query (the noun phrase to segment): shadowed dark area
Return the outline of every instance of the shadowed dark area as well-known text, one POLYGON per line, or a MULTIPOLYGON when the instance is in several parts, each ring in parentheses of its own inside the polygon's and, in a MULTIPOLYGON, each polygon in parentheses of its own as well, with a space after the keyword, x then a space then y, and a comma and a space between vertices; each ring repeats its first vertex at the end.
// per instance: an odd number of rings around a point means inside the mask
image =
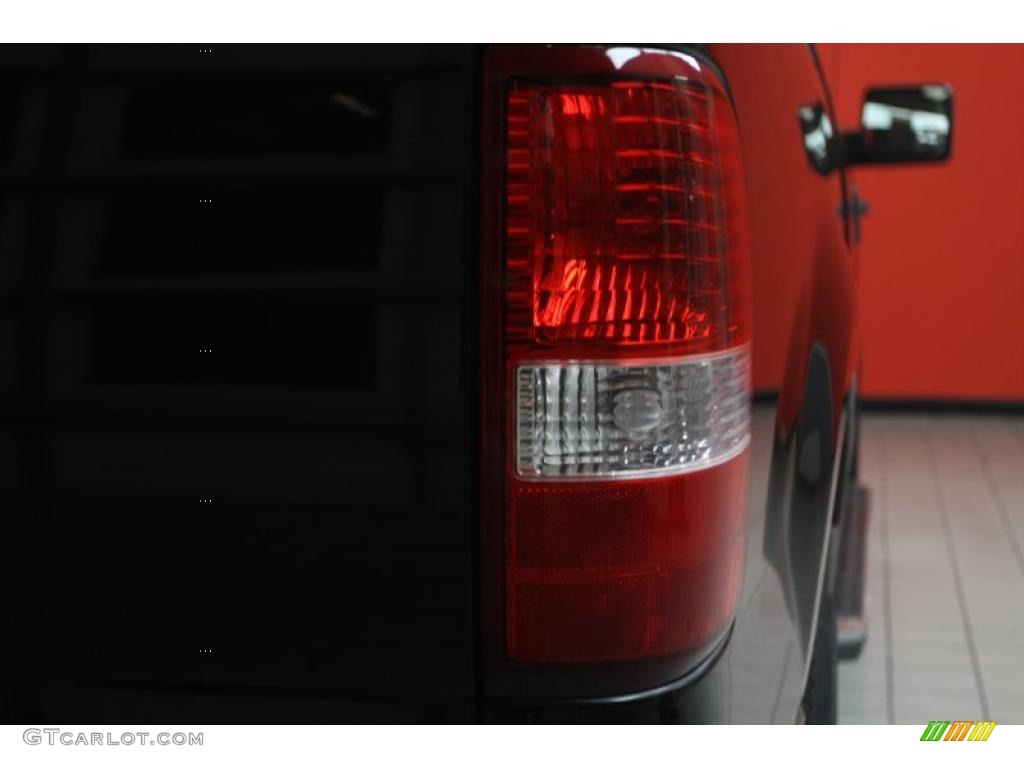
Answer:
POLYGON ((400 689, 385 719, 433 720, 412 691, 431 692, 432 705, 469 719, 475 690, 471 520, 475 343, 472 203, 475 53, 471 47, 249 46, 115 46, 2 46, 0 50, 0 428, 0 500, 2 504, 0 702, 4 720, 373 720, 383 717, 371 701, 400 689))

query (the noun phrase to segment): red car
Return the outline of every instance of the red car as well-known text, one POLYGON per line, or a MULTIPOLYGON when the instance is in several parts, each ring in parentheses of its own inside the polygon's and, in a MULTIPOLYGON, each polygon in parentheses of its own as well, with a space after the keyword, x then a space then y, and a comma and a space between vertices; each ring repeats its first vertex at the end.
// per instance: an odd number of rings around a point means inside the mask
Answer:
POLYGON ((857 491, 857 244, 863 212, 850 169, 858 163, 940 162, 951 152, 951 89, 935 84, 870 89, 859 130, 840 131, 813 47, 788 45, 412 46, 212 46, 0 47, 0 85, 10 108, 0 119, 0 239, 9 255, 0 339, 15 362, 0 426, 8 531, 3 600, 7 617, 0 680, 5 720, 275 722, 515 721, 834 722, 837 656, 855 654, 864 640, 861 579, 868 497, 857 491))

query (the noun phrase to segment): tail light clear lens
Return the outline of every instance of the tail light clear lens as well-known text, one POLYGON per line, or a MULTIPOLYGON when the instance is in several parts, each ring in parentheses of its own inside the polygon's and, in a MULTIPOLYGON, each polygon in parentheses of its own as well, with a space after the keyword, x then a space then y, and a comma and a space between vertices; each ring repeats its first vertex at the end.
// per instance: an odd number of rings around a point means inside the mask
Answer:
POLYGON ((702 355, 635 365, 610 365, 606 363, 523 365, 517 366, 517 393, 516 447, 518 475, 523 478, 555 479, 652 477, 702 469, 736 456, 749 442, 749 356, 745 347, 722 354, 702 355))
POLYGON ((500 493, 501 503, 484 525, 485 559, 500 552, 501 576, 485 601, 501 595, 503 612, 483 611, 503 627, 501 655, 510 663, 570 664, 659 660, 660 676, 677 675, 725 631, 735 611, 742 573, 749 431, 750 307, 745 211, 735 119, 726 92, 714 73, 691 56, 667 51, 627 48, 492 48, 484 81, 491 91, 484 151, 502 159, 485 171, 485 190, 501 192, 484 220, 484 307, 502 315, 484 341, 492 367, 484 375, 485 399, 483 456, 505 468, 483 490, 500 493))

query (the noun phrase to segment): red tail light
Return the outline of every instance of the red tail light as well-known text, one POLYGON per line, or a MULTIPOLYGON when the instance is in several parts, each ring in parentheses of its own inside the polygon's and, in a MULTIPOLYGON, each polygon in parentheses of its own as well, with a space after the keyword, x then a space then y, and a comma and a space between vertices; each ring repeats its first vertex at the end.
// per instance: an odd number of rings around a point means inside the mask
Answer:
POLYGON ((485 334, 485 460, 502 462, 484 491, 502 496, 485 528, 485 558, 501 553, 501 610, 488 613, 501 627, 501 654, 508 663, 570 664, 675 659, 682 666, 721 637, 734 614, 742 574, 749 424, 749 286, 738 140, 731 105, 716 75, 691 56, 661 50, 566 48, 497 48, 488 54, 486 83, 491 95, 485 185, 500 192, 484 218, 484 307, 503 307, 503 320, 485 334))

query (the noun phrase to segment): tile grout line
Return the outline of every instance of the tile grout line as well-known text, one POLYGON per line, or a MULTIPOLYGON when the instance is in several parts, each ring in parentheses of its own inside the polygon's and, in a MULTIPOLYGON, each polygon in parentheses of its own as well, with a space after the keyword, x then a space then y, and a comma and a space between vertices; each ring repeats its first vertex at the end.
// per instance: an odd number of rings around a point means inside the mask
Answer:
POLYGON ((1019 538, 1014 528, 992 472, 988 458, 982 450, 978 440, 976 430, 972 428, 970 432, 971 439, 980 458, 990 491, 997 508, 1004 531, 1009 541, 1023 578, 1024 576, 1024 551, 1019 538))
POLYGON ((879 519, 882 550, 883 612, 885 648, 886 692, 887 717, 889 724, 895 724, 893 636, 889 533, 887 516, 888 512, 888 492, 886 442, 884 432, 879 432, 878 436, 880 441, 882 465, 880 469, 879 519))
POLYGON ((952 535, 952 530, 943 490, 939 481, 939 477, 933 444, 934 437, 929 423, 927 433, 927 454, 929 466, 936 492, 937 501, 944 532, 950 565, 953 573, 958 607, 962 619, 969 656, 974 674, 984 720, 989 720, 989 708, 972 629, 966 606, 966 598, 963 586, 960 568, 952 535))

